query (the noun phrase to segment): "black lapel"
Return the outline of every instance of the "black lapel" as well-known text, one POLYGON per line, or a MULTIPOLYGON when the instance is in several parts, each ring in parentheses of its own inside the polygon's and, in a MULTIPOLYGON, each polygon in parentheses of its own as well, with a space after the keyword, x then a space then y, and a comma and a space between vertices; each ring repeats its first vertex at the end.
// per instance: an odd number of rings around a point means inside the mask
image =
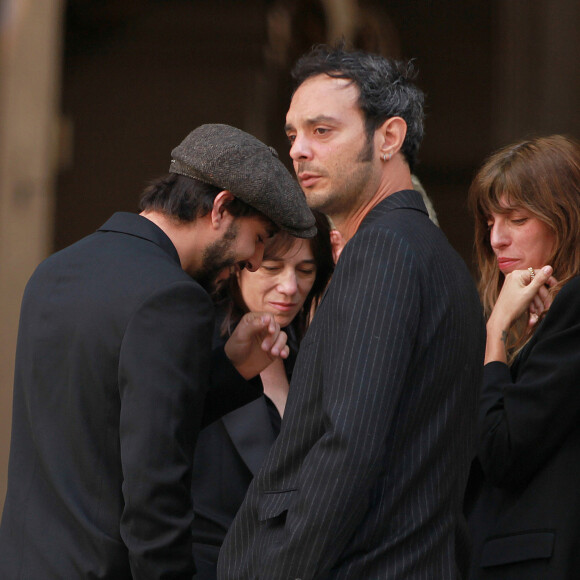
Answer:
POLYGON ((254 476, 256 474, 275 439, 264 398, 260 398, 226 415, 221 419, 235 447, 243 460, 254 476))

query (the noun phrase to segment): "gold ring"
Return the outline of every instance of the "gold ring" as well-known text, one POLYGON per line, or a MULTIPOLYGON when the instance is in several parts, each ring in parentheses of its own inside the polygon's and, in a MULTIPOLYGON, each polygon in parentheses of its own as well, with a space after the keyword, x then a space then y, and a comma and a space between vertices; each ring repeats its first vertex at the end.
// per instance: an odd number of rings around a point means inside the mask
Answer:
POLYGON ((528 267, 528 272, 529 270, 531 280, 533 280, 535 276, 535 271, 533 267, 528 267))

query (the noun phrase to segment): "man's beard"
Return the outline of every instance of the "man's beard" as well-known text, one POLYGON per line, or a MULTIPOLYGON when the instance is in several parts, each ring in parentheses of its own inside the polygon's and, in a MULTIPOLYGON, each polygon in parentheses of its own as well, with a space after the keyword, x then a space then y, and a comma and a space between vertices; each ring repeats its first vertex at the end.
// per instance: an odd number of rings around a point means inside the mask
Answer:
POLYGON ((197 282, 201 284, 209 293, 213 290, 217 276, 224 270, 232 268, 236 263, 235 255, 232 249, 233 243, 238 234, 238 226, 234 221, 224 234, 222 238, 206 247, 203 253, 202 260, 202 267, 193 275, 197 282))
POLYGON ((365 128, 366 136, 366 142, 359 152, 357 156, 357 161, 362 162, 369 162, 373 161, 374 157, 374 141, 373 139, 374 135, 374 131, 369 133, 365 128))

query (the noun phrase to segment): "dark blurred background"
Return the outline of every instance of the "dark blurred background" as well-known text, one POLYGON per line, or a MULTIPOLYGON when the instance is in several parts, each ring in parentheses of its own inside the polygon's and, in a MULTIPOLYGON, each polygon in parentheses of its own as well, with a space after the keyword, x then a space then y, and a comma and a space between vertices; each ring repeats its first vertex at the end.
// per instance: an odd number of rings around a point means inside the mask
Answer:
POLYGON ((578 51, 566 43, 574 39, 578 50, 577 26, 580 14, 575 2, 484 1, 342 0, 194 0, 70 0, 67 4, 62 85, 62 111, 74 129, 70 165, 60 171, 56 193, 54 248, 61 248, 95 229, 117 209, 133 211, 145 182, 167 171, 170 150, 192 129, 205 122, 224 122, 243 128, 277 148, 283 161, 289 161, 283 125, 289 98, 289 69, 296 58, 313 44, 344 36, 353 45, 405 60, 413 58, 418 72, 417 82, 427 94, 426 133, 417 174, 434 203, 443 230, 471 266, 471 224, 465 210, 465 194, 474 171, 491 149, 526 135, 545 132, 579 133, 577 109, 579 92, 578 51))

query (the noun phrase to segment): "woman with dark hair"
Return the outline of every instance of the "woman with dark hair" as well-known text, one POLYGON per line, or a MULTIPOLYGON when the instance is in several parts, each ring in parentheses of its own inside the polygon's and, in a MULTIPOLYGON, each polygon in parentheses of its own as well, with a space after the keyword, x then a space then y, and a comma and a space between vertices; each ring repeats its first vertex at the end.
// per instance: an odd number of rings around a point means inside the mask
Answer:
POLYGON ((241 270, 222 283, 215 294, 218 310, 222 313, 221 322, 216 325, 215 343, 224 342, 245 313, 249 311, 271 312, 287 334, 290 356, 285 360, 275 361, 260 374, 264 390, 264 396, 211 424, 200 433, 195 453, 192 488, 195 517, 193 528, 194 544, 193 548, 198 580, 215 579, 219 550, 228 529, 243 500, 252 478, 279 432, 294 362, 300 342, 306 331, 313 312, 322 297, 334 268, 330 238, 329 222, 322 213, 314 211, 318 233, 313 239, 301 240, 280 231, 266 246, 261 267, 256 271, 241 270))
POLYGON ((578 578, 580 566, 580 144, 561 135, 518 142, 492 155, 477 174, 468 194, 475 219, 475 243, 480 275, 479 289, 487 317, 487 336, 484 377, 480 401, 478 454, 472 468, 466 499, 466 509, 473 540, 471 579, 556 580, 578 578))

